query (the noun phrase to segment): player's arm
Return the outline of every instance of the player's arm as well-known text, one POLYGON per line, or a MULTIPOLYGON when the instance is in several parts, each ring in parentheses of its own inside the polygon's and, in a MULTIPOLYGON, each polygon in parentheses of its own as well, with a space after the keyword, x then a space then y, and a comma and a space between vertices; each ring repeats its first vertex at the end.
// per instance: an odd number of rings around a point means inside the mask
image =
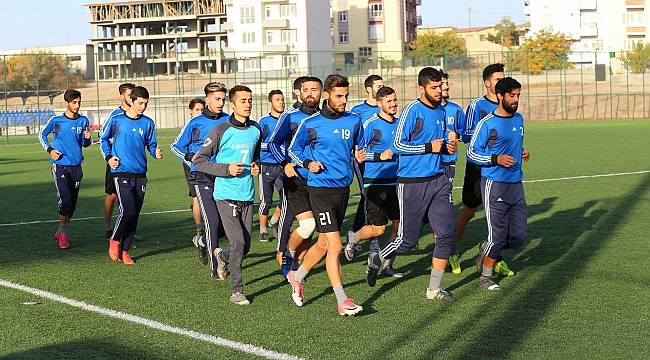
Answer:
POLYGON ((286 113, 281 115, 277 123, 275 128, 267 142, 267 147, 276 160, 283 165, 287 163, 286 156, 287 152, 285 146, 285 142, 291 131, 290 121, 286 113))
POLYGON ((487 146, 489 135, 489 129, 485 122, 486 121, 480 121, 476 130, 472 136, 467 151, 467 158, 470 163, 480 166, 492 166, 496 164, 496 155, 492 155, 487 146))
POLYGON ((51 133, 53 125, 53 121, 54 117, 51 117, 46 124, 41 130, 38 134, 38 138, 39 142, 43 148, 43 149, 49 153, 53 150, 54 150, 50 145, 49 140, 48 142, 47 136, 51 133))
POLYGON ((471 101, 467 108, 463 121, 459 122, 459 129, 461 136, 461 141, 465 143, 471 142, 471 139, 475 129, 474 128, 480 120, 480 111, 477 111, 476 107, 478 102, 474 101, 471 101))
POLYGON ((367 145, 364 134, 364 129, 362 121, 359 116, 358 121, 354 128, 354 142, 353 155, 357 162, 365 162, 368 157, 366 150, 367 145))
POLYGON ((268 143, 269 142, 265 141, 267 136, 268 136, 270 131, 267 119, 265 116, 264 118, 262 118, 258 124, 261 131, 260 138, 261 150, 266 151, 268 150, 268 143))
POLYGON ((187 166, 191 166, 192 157, 195 155, 189 151, 189 147, 191 143, 191 136, 193 129, 193 122, 190 120, 183 128, 175 140, 170 146, 172 153, 181 159, 187 166))
POLYGON ((221 135, 220 125, 211 130, 202 147, 196 154, 193 162, 195 166, 196 170, 210 175, 222 177, 229 177, 230 175, 229 170, 229 164, 211 162, 212 157, 217 155, 219 151, 221 135))
POLYGON ((87 118, 86 118, 83 124, 83 128, 84 130, 82 134, 82 146, 85 147, 89 147, 92 143, 91 136, 89 132, 89 122, 87 118), (87 132, 88 133, 88 137, 86 137, 87 132))
POLYGON ((112 157, 112 148, 113 144, 108 140, 114 137, 114 133, 115 127, 111 124, 107 125, 109 126, 103 127, 101 132, 100 143, 100 151, 103 158, 107 161, 112 157))
POLYGON ((288 155, 292 162, 299 166, 306 168, 308 168, 309 163, 314 160, 308 157, 305 150, 309 144, 310 140, 305 126, 304 126, 306 118, 300 124, 289 146, 288 155))
POLYGON ((162 159, 162 151, 159 147, 157 141, 155 124, 152 120, 146 135, 146 146, 151 156, 157 159, 162 159))
MULTIPOLYGON (((260 130, 260 136, 257 142, 253 155, 253 157, 251 165, 251 175, 254 176, 258 176, 260 172, 260 156, 262 143, 263 139, 260 130)), ((258 124, 254 123, 256 127, 260 128, 258 124)))
POLYGON ((432 142, 423 143, 419 142, 411 141, 410 137, 414 130, 416 123, 416 119, 418 114, 417 111, 410 110, 402 112, 398 120, 398 125, 393 143, 393 147, 396 153, 401 154, 423 154, 439 152, 442 145, 443 141, 436 140, 432 142), (434 142, 437 145, 434 147, 434 142))

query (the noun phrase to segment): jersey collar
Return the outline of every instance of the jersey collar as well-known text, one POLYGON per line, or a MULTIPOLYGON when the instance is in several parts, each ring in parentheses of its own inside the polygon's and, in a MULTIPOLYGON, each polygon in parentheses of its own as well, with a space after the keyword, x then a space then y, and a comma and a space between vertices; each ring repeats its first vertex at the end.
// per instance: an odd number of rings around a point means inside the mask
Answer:
POLYGON ((322 108, 321 113, 324 117, 331 119, 338 119, 343 115, 336 112, 330 108, 327 102, 327 100, 324 100, 322 108))

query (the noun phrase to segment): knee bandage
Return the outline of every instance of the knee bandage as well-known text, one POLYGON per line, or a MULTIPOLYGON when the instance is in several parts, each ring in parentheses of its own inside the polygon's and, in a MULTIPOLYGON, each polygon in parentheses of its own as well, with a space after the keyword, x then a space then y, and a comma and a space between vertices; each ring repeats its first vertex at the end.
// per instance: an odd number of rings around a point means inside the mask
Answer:
POLYGON ((313 218, 309 218, 305 219, 299 220, 299 226, 296 230, 296 231, 303 239, 307 239, 310 238, 315 229, 315 219, 313 218))

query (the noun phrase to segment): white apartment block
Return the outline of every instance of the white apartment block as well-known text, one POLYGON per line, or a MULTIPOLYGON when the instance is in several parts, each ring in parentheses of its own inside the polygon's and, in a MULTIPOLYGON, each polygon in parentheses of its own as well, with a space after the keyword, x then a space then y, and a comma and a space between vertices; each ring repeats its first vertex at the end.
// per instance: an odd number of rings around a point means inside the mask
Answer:
POLYGON ((576 52, 569 57, 570 61, 587 65, 597 62, 602 64, 610 61, 610 52, 614 52, 617 57, 621 51, 630 50, 638 42, 647 43, 650 38, 650 19, 646 14, 646 0, 526 0, 524 9, 525 14, 530 16, 531 34, 543 29, 550 29, 568 34, 575 41, 571 49, 576 52))

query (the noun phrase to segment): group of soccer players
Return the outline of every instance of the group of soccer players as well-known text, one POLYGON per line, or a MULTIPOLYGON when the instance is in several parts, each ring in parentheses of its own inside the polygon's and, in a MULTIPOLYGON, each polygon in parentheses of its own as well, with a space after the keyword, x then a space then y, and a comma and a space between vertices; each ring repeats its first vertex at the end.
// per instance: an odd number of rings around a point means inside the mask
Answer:
MULTIPOLYGON (((230 89, 215 81, 204 86, 205 100, 193 99, 188 106, 192 116, 171 145, 172 153, 181 159, 187 180, 196 232, 193 241, 202 264, 210 264, 210 276, 217 281, 231 279, 231 303, 249 305, 243 287, 242 262, 251 245, 255 192, 254 177, 259 177, 259 241, 270 241, 269 228, 277 239, 277 262, 290 287, 293 303, 303 306, 303 282, 311 270, 323 260, 340 315, 355 315, 363 310, 343 289, 340 254, 350 261, 361 251, 361 241, 371 241, 366 272, 367 283, 374 287, 379 272, 387 276, 403 277, 392 268, 395 257, 417 247, 423 225, 428 222, 436 238, 426 298, 450 302, 455 298, 440 286, 445 270, 449 265, 453 273, 461 273, 458 245, 467 224, 482 203, 485 208, 488 227, 488 240, 480 242, 476 268, 480 272, 479 285, 488 290, 500 289, 494 275, 515 275, 502 258, 503 249, 520 247, 527 235, 527 212, 522 183, 522 161, 530 158, 523 146, 523 118, 517 112, 521 86, 514 78, 505 77, 503 64, 491 64, 482 71, 487 95, 472 101, 465 112, 449 99, 448 73, 427 66, 418 73, 419 97, 399 110, 398 94, 377 75, 370 75, 363 84, 369 98, 347 111, 350 82, 343 76, 331 75, 324 80, 307 75, 294 80, 295 104, 287 111, 283 92, 275 89, 268 94, 269 114, 256 121, 250 119, 253 103, 252 89, 239 84, 230 89), (468 144, 461 214, 456 219, 452 193, 459 141, 468 144), (342 238, 341 231, 355 174, 362 193, 352 229, 342 238), (274 188, 281 198, 269 220, 274 188), (387 240, 379 244, 389 222, 392 228, 387 240), (222 248, 218 242, 225 235, 230 247, 222 248), (231 114, 223 112, 228 101, 231 114), (312 242, 313 232, 318 231, 318 238, 312 242), (291 231, 294 219, 298 226, 291 231)), ((123 101, 104 123, 100 135, 102 157, 107 161, 105 219, 110 259, 133 265, 129 250, 134 238, 146 188, 147 152, 159 160, 164 155, 156 142, 155 122, 144 114, 150 96, 145 88, 126 83, 118 88, 123 101), (111 224, 112 206, 117 197, 120 207, 115 223, 111 224)), ((87 118, 78 113, 82 95, 74 89, 63 94, 68 107, 63 115, 52 118, 38 136, 44 149, 50 153, 61 219, 55 235, 61 249, 68 248, 68 224, 75 208, 81 177, 82 148, 91 144, 87 118), (52 146, 46 136, 53 132, 52 146)))

